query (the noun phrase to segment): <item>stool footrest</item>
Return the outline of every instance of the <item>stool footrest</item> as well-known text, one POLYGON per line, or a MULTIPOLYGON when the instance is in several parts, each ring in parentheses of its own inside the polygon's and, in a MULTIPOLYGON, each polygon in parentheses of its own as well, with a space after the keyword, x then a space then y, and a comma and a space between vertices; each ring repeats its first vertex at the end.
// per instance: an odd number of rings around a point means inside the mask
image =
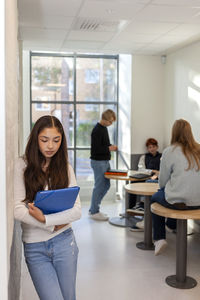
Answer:
POLYGON ((154 244, 153 243, 149 245, 148 245, 144 242, 138 242, 136 245, 136 247, 142 250, 154 250, 155 248, 154 244))
POLYGON ((188 289, 193 288, 197 285, 197 281, 191 277, 187 276, 186 277, 184 282, 177 281, 177 279, 176 275, 171 275, 165 278, 167 279, 165 280, 168 285, 175 288, 184 289, 188 289))

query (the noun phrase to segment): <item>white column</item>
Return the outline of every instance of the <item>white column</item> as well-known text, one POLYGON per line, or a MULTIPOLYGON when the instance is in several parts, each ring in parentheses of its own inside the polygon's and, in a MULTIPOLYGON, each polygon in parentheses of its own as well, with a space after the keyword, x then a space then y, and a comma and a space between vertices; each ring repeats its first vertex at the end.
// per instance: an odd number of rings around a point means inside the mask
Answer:
POLYGON ((7 245, 7 229, 6 206, 6 128, 5 95, 5 0, 1 0, 0 3, 0 43, 1 47, 0 54, 0 107, 1 105, 0 112, 0 140, 1 144, 0 155, 0 246, 0 299, 8 300, 8 276, 7 263, 8 259, 7 250, 8 252, 7 245))

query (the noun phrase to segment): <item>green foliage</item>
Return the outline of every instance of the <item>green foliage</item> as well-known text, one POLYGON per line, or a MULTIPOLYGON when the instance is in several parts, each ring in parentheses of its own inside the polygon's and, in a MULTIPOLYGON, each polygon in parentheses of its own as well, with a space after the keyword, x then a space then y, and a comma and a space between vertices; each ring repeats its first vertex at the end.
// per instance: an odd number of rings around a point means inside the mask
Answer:
POLYGON ((79 125, 77 129, 77 145, 86 146, 90 146, 90 135, 92 130, 94 126, 94 124, 90 123, 83 123, 79 125))
POLYGON ((33 71, 34 81, 35 81, 34 83, 40 86, 43 85, 50 83, 58 83, 60 82, 61 68, 56 67, 52 67, 36 66, 38 67, 34 67, 33 71))

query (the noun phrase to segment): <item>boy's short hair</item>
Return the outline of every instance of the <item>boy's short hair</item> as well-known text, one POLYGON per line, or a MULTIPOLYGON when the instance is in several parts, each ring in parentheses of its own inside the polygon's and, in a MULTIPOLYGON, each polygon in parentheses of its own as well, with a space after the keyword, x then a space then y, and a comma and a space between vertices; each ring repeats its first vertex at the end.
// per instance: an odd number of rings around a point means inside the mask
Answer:
POLYGON ((157 140, 153 138, 148 138, 150 139, 147 139, 146 143, 146 147, 148 147, 150 145, 158 146, 158 144, 157 140))
POLYGON ((108 121, 110 121, 112 118, 115 122, 116 120, 116 115, 114 111, 110 109, 108 109, 102 113, 102 119, 108 121))

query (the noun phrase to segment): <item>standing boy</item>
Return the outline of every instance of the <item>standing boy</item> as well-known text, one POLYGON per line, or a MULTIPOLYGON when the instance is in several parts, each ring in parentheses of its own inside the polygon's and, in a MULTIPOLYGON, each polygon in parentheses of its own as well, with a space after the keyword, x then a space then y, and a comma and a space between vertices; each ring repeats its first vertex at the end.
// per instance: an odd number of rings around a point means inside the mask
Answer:
POLYGON ((108 216, 100 211, 100 205, 103 198, 109 189, 110 187, 110 180, 105 178, 104 174, 110 167, 109 161, 111 158, 111 151, 117 151, 117 145, 111 145, 108 133, 107 127, 111 125, 116 120, 116 116, 114 111, 108 109, 102 113, 101 119, 95 126, 92 131, 91 136, 91 166, 93 170, 94 174, 94 181, 95 181, 92 195, 91 204, 89 211, 90 217, 95 220, 106 221, 108 220, 108 216))

